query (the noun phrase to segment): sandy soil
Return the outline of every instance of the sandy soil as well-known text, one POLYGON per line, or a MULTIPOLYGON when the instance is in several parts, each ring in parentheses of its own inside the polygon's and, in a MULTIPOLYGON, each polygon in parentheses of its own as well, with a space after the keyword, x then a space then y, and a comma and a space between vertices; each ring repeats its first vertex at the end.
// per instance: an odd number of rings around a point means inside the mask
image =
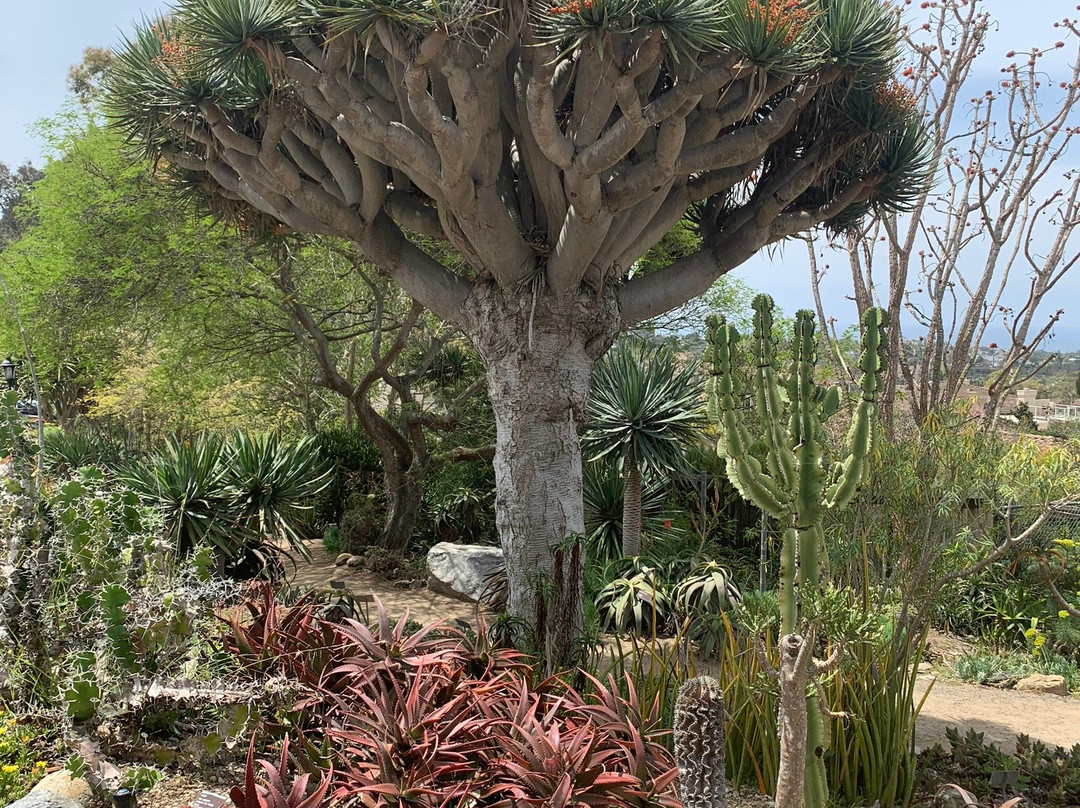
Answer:
POLYGON ((947 749, 945 727, 958 726, 963 734, 969 727, 985 734, 987 742, 995 742, 1004 751, 1013 753, 1016 736, 1022 733, 1050 745, 1059 745, 1068 748, 1080 742, 1080 699, 1075 695, 1066 697, 1037 694, 980 686, 949 680, 935 680, 929 677, 921 677, 916 696, 920 699, 928 687, 933 683, 916 724, 916 745, 920 749, 939 743, 947 749))
MULTIPOLYGON (((1069 747, 1080 742, 1080 696, 1060 697, 1005 690, 940 679, 921 675, 916 697, 921 698, 926 689, 930 690, 917 723, 916 743, 919 750, 939 743, 946 748, 945 727, 958 726, 963 734, 970 726, 984 733, 988 742, 996 742, 1003 750, 1012 752, 1017 734, 1026 734, 1045 743, 1069 747)), ((319 545, 312 545, 312 564, 301 564, 292 584, 329 589, 331 581, 341 581, 345 589, 354 594, 373 594, 383 602, 392 618, 399 617, 407 608, 412 618, 422 623, 443 619, 451 622, 461 620, 476 625, 477 613, 473 604, 434 594, 425 589, 402 588, 378 576, 346 567, 335 567, 332 560, 319 545)))

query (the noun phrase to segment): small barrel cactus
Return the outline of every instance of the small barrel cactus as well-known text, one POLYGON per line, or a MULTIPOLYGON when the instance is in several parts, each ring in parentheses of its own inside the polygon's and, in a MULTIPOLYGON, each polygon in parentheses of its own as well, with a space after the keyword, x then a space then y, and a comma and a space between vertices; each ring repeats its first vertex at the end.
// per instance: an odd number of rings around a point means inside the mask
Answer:
POLYGON ((674 719, 674 736, 675 756, 679 773, 677 791, 685 808, 722 808, 726 807, 725 754, 725 715, 722 687, 713 677, 703 676, 689 680, 681 687, 676 704, 674 719))

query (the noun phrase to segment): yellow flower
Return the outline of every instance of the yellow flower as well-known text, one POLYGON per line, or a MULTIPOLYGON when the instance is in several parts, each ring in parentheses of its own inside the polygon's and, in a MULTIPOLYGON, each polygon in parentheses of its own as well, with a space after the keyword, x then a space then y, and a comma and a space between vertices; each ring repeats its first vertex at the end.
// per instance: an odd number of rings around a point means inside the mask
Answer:
POLYGON ((41 769, 46 767, 47 765, 46 761, 40 760, 35 762, 34 767, 36 769, 41 769))
POLYGON ((7 764, 8 765, 3 765, 0 771, 7 774, 14 773, 18 772, 19 768, 17 765, 7 764))

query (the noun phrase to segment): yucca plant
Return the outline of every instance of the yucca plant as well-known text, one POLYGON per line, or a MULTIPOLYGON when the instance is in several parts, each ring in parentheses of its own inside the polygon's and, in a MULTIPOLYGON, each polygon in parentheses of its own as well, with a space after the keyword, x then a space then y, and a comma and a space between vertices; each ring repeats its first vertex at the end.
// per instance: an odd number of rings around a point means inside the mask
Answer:
POLYGON ((120 461, 120 451, 106 439, 86 429, 77 428, 73 430, 49 429, 44 432, 43 459, 45 467, 53 473, 70 474, 82 467, 90 465, 113 467, 120 461))
POLYGON ((315 497, 330 484, 330 473, 319 453, 315 438, 307 437, 288 443, 275 434, 253 436, 238 431, 223 451, 222 460, 225 467, 224 481, 232 490, 232 504, 237 520, 247 531, 268 541, 287 546, 306 555, 300 518, 304 512, 310 511, 315 497))
MULTIPOLYGON (((617 464, 600 461, 588 464, 584 470, 583 487, 586 533, 591 556, 602 563, 623 558, 623 542, 626 481, 617 464)), ((640 497, 640 511, 642 532, 647 535, 665 529, 665 488, 656 478, 646 476, 642 481, 640 497)))
POLYGON ((159 453, 122 471, 120 475, 121 481, 159 511, 164 519, 164 533, 177 556, 187 556, 197 545, 210 544, 225 558, 236 558, 244 538, 244 528, 233 508, 235 493, 227 483, 226 470, 221 461, 224 445, 222 439, 209 434, 202 434, 192 439, 169 438, 159 453))
POLYGON ((629 557, 639 555, 641 542, 643 475, 662 477, 687 473, 686 449, 700 440, 701 430, 705 423, 704 382, 693 362, 680 363, 668 347, 625 339, 605 356, 596 366, 588 408, 588 428, 582 438, 582 446, 589 461, 615 463, 621 468, 624 485, 622 527, 622 554, 629 557))

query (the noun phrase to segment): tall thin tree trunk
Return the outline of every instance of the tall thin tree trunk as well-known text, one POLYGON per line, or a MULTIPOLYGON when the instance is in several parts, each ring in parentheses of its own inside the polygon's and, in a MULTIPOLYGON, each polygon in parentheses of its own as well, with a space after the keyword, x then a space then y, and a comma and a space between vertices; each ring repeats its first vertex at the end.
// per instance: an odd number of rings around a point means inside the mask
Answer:
POLYGON ((775 803, 777 808, 824 808, 819 803, 805 802, 805 791, 809 766, 807 756, 808 704, 806 693, 809 682, 809 674, 802 650, 806 639, 791 632, 780 639, 780 666, 778 670, 781 689, 781 704, 779 708, 779 726, 780 760, 775 803))
POLYGON ((580 634, 583 620, 581 552, 565 552, 568 537, 584 533, 580 436, 594 362, 609 346, 617 330, 618 312, 612 295, 554 297, 540 294, 508 298, 491 286, 478 286, 465 308, 471 322, 467 331, 484 358, 497 430, 496 450, 493 462, 497 485, 496 521, 506 562, 509 587, 508 613, 527 622, 543 645, 548 669, 560 669, 571 662, 572 641, 580 634))
POLYGON ((385 521, 381 541, 383 547, 391 553, 402 555, 406 551, 416 529, 422 502, 422 488, 417 475, 411 466, 403 470, 396 467, 385 466, 384 480, 387 502, 385 521))
POLYGON ((631 448, 626 459, 626 469, 623 504, 622 543, 622 553, 624 557, 633 557, 640 554, 641 537, 642 479, 641 473, 631 448))
POLYGON ((380 541, 381 546, 391 552, 399 554, 403 553, 412 537, 418 520, 422 494, 421 475, 415 467, 416 459, 407 439, 388 421, 380 415, 365 399, 352 401, 357 417, 365 431, 375 444, 382 462, 386 512, 384 526, 380 541))

